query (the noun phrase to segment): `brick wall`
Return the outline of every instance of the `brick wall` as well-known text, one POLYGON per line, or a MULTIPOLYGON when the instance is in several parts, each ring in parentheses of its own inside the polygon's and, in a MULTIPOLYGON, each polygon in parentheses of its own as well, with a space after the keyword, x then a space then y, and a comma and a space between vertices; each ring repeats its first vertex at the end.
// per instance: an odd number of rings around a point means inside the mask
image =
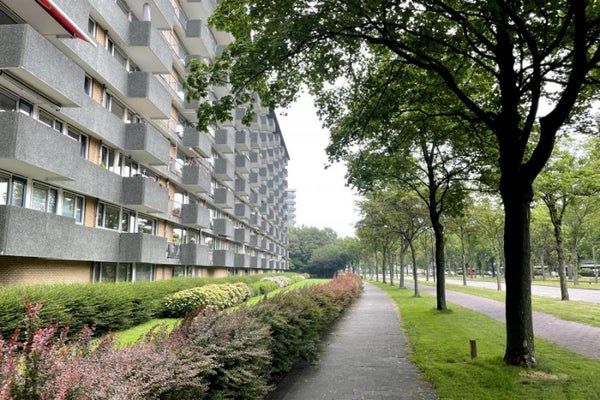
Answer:
POLYGON ((48 260, 35 258, 19 257, 0 256, 0 286, 16 284, 37 284, 91 282, 91 274, 92 262, 76 261, 48 260))

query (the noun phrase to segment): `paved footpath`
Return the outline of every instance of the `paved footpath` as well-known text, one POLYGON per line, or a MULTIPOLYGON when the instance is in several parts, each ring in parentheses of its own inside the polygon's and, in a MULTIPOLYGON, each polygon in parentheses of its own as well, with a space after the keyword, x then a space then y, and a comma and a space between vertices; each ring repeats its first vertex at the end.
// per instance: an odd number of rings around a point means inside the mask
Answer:
POLYGON ((431 385, 423 381, 417 368, 407 360, 407 341, 399 324, 399 317, 393 302, 383 291, 369 284, 365 284, 365 290, 361 297, 349 308, 328 336, 318 361, 295 374, 290 374, 280 385, 271 398, 278 400, 326 400, 393 399, 428 400, 437 398, 431 385))
MULTIPOLYGON (((572 351, 591 358, 600 359, 600 328, 561 319, 545 313, 533 311, 534 332, 536 337, 540 337, 546 339, 572 351)), ((446 297, 448 301, 470 309, 487 315, 501 322, 505 322, 505 307, 504 303, 482 297, 454 291, 446 290, 446 297)), ((435 295, 435 288, 429 286, 421 285, 420 290, 435 295)))
MULTIPOLYGON (((595 303, 600 303, 600 290, 588 289, 581 289, 569 287, 568 292, 571 300, 581 301, 595 303)), ((556 286, 535 285, 535 282, 532 286, 532 294, 538 296, 555 298, 560 299, 560 288, 556 286)), ((495 289, 497 288, 497 282, 479 281, 468 280, 468 286, 495 289)), ((447 279, 445 283, 452 284, 462 285, 462 280, 447 279)), ((504 290, 504 282, 502 282, 502 290, 504 290)), ((582 286, 586 284, 582 281, 580 284, 582 286)))

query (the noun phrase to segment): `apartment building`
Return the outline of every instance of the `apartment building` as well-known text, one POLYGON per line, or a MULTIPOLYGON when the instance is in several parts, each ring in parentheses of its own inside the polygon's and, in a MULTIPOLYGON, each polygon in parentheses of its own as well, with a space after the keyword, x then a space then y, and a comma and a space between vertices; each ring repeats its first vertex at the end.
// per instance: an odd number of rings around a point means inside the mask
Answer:
POLYGON ((285 216, 289 227, 290 226, 294 226, 296 222, 296 189, 287 189, 286 191, 284 200, 285 204, 285 216))
MULTIPOLYGON (((261 106, 251 126, 241 124, 242 108, 232 112, 231 120, 203 132, 195 129, 197 101, 186 102, 183 84, 189 59, 209 60, 233 39, 230 34, 210 29, 205 23, 216 6, 216 0, 0 0, 0 285, 21 283, 145 281, 182 276, 217 276, 288 269, 285 201, 288 153, 274 112, 261 106)), ((228 87, 215 87, 206 101, 228 94, 228 87)))

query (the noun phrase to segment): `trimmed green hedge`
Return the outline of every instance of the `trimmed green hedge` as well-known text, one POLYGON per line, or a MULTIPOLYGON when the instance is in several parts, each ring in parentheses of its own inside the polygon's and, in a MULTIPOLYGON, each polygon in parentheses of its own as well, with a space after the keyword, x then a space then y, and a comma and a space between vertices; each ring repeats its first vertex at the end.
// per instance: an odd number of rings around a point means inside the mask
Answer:
POLYGON ((185 316, 193 311, 208 307, 212 307, 221 310, 243 302, 250 297, 251 291, 248 285, 241 282, 231 284, 211 284, 180 291, 165 297, 163 301, 163 309, 162 314, 167 317, 172 317, 176 318, 185 316))
POLYGON ((112 331, 124 330, 147 321, 157 316, 162 309, 162 302, 165 296, 183 290, 210 284, 242 282, 248 284, 260 281, 265 275, 257 274, 218 278, 177 278, 161 281, 131 283, 67 284, 20 286, 7 287, 0 289, 0 334, 6 338, 17 328, 22 328, 22 316, 24 312, 23 296, 27 296, 33 303, 40 302, 44 304, 40 314, 42 322, 70 326, 71 333, 79 332, 86 325, 94 328, 96 336, 112 331))
POLYGON ((267 281, 258 281, 260 282, 251 283, 250 288, 252 292, 252 296, 257 296, 266 294, 275 290, 279 289, 279 287, 276 283, 267 281))

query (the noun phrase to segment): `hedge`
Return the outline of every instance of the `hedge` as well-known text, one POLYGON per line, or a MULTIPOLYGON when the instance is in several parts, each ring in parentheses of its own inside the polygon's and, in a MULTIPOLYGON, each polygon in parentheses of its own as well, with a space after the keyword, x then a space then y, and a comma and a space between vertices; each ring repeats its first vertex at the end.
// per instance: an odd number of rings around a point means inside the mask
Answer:
POLYGON ((202 308, 211 307, 221 310, 243 302, 251 296, 251 290, 247 284, 239 282, 232 284, 211 284, 185 290, 166 296, 163 301, 163 306, 162 315, 166 317, 172 317, 176 318, 185 316, 191 312, 202 308))
POLYGON ((322 336, 348 305, 360 295, 361 280, 354 274, 343 274, 328 283, 286 292, 266 300, 253 307, 242 307, 229 312, 218 312, 213 309, 207 309, 186 319, 183 324, 169 335, 164 332, 158 332, 132 347, 118 348, 113 345, 111 335, 106 336, 95 346, 90 346, 90 332, 85 330, 78 340, 71 344, 64 344, 57 326, 42 327, 37 317, 40 311, 37 305, 30 305, 26 311, 27 339, 19 342, 16 335, 0 343, 0 363, 3 367, 0 376, 0 397, 10 399, 68 399, 72 400, 95 399, 161 400, 213 399, 264 399, 272 388, 272 384, 301 357, 311 359, 322 336), (23 349, 20 354, 13 349, 23 349))
POLYGON ((164 297, 175 292, 214 283, 227 283, 242 282, 248 284, 260 281, 265 274, 256 274, 218 278, 196 278, 182 277, 162 281, 127 283, 97 283, 18 286, 7 287, 0 289, 0 334, 5 337, 10 334, 17 328, 22 327, 21 316, 24 312, 23 298, 26 296, 33 303, 42 303, 43 307, 39 313, 42 323, 47 323, 70 326, 70 332, 78 332, 86 325, 94 328, 96 336, 112 331, 124 330, 147 321, 159 315, 164 297))
POLYGON ((251 284, 250 287, 252 294, 252 296, 257 296, 266 294, 275 290, 279 289, 279 287, 276 283, 267 281, 260 281, 251 284))

